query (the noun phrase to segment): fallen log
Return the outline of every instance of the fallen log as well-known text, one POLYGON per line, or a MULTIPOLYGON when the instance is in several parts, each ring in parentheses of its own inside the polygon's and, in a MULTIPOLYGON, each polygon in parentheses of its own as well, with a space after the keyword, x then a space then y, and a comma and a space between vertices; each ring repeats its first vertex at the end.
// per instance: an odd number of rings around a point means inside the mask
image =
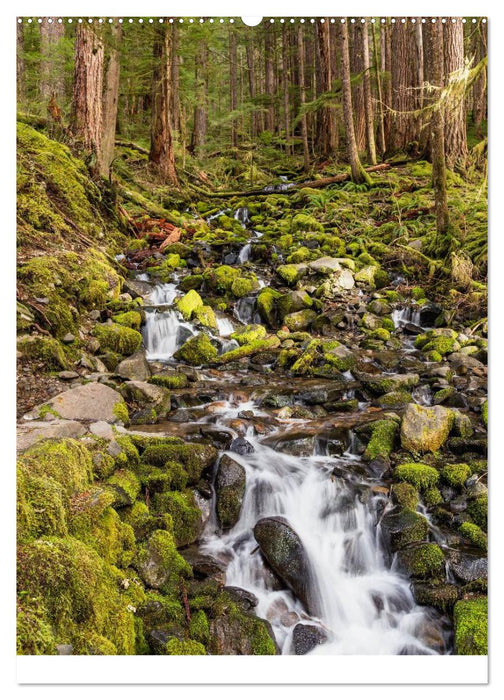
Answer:
POLYGON ((119 147, 129 148, 129 149, 137 151, 143 155, 149 156, 149 152, 148 150, 133 142, 118 140, 117 138, 115 141, 115 145, 119 147))
POLYGON ((128 189, 119 183, 115 183, 121 197, 135 204, 143 209, 148 213, 156 217, 161 218, 177 226, 179 223, 175 217, 167 210, 161 206, 156 204, 139 193, 128 189))

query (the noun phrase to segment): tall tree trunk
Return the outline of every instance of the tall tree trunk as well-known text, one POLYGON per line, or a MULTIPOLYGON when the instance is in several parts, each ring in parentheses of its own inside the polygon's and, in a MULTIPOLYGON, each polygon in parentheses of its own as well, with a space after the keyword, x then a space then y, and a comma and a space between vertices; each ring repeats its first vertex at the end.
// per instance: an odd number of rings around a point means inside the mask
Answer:
MULTIPOLYGON (((285 24, 282 28, 282 54, 283 90, 284 112, 285 149, 287 156, 291 154, 290 134, 291 130, 290 123, 290 108, 289 93, 290 81, 289 58, 289 39, 287 26, 285 24)), ((299 56, 299 61, 301 62, 301 56, 299 56)))
MULTIPOLYGON (((306 101, 305 76, 305 58, 304 35, 304 28, 300 25, 298 28, 298 47, 300 99, 301 109, 302 109, 306 101)), ((304 170, 308 170, 309 166, 308 132, 307 125, 307 117, 305 113, 301 117, 301 132, 303 147, 304 170)))
MULTIPOLYGON (((237 50, 235 28, 230 24, 229 33, 229 52, 230 74, 230 111, 234 112, 237 108, 237 50)), ((233 147, 237 147, 237 121, 234 117, 231 123, 231 143, 233 147)))
MULTIPOLYGON (((320 79, 319 94, 332 91, 331 55, 330 34, 329 26, 330 28, 329 18, 325 18, 325 22, 317 24, 317 28, 320 62, 320 79)), ((320 112, 319 131, 319 138, 322 154, 327 157, 333 157, 337 148, 337 138, 336 117, 335 108, 331 106, 326 106, 321 108, 320 112)))
MULTIPOLYGON (((385 23, 381 23, 380 28, 380 45, 381 49, 380 54, 380 69, 384 77, 383 84, 383 89, 384 105, 391 109, 392 104, 392 91, 391 70, 392 62, 391 39, 391 29, 388 18, 385 23)), ((388 151, 392 117, 388 108, 384 112, 384 123, 385 141, 388 151)))
POLYGON ((208 122, 208 52, 206 40, 201 40, 198 47, 195 60, 196 105, 194 111, 194 121, 192 137, 191 150, 197 157, 201 156, 206 141, 208 122))
POLYGON ((172 56, 172 36, 168 25, 165 21, 162 25, 156 25, 154 29, 152 91, 151 140, 149 160, 156 168, 160 176, 166 182, 173 185, 178 184, 175 166, 174 150, 169 113, 171 100, 172 56))
MULTIPOLYGON (((476 127, 478 135, 482 137, 482 123, 487 117, 486 82, 486 68, 480 73, 473 86, 473 101, 472 116, 473 122, 476 127)), ((487 38, 486 31, 487 25, 479 21, 478 30, 474 35, 473 49, 474 59, 474 64, 478 63, 487 55, 487 38)))
POLYGON ((60 41, 64 36, 64 23, 58 23, 56 16, 48 18, 44 18, 40 25, 40 51, 41 55, 40 70, 40 90, 41 98, 44 102, 48 102, 53 97, 58 103, 63 99, 65 94, 64 57, 60 45, 60 41))
POLYGON ((366 134, 367 150, 369 161, 374 165, 377 163, 374 130, 374 114, 371 89, 370 66, 369 49, 368 26, 367 21, 362 27, 362 49, 364 70, 363 81, 366 126, 366 134))
MULTIPOLYGON (((446 244, 445 235, 448 230, 449 222, 447 199, 445 155, 444 146, 445 141, 444 132, 444 117, 442 105, 438 105, 434 110, 430 122, 430 136, 436 218, 436 225, 438 237, 438 254, 442 253, 446 244)), ((429 49, 431 65, 431 78, 433 86, 440 92, 443 86, 443 25, 438 17, 435 23, 430 22, 426 23, 429 40, 429 49)))
POLYGON ((265 118, 265 129, 273 133, 275 129, 275 107, 274 102, 275 92, 274 59, 275 37, 273 27, 267 26, 265 30, 264 44, 265 48, 265 94, 267 98, 267 108, 265 118))
POLYGON ((110 26, 110 46, 108 60, 105 71, 103 101, 103 123, 102 146, 99 162, 99 171, 102 176, 107 177, 113 160, 118 108, 119 86, 120 60, 119 48, 121 43, 122 35, 122 25, 115 21, 110 26))
POLYGON ((418 109, 420 103, 419 98, 418 81, 419 71, 418 64, 419 60, 415 35, 415 26, 409 18, 403 24, 398 17, 392 27, 392 106, 393 111, 389 147, 396 150, 407 149, 412 141, 419 141, 420 133, 419 127, 420 125, 419 118, 410 113, 418 109))
POLYGON ((347 22, 343 22, 340 26, 341 67, 343 113, 347 144, 348 155, 351 169, 352 180, 357 183, 366 182, 370 183, 370 179, 361 164, 359 157, 355 136, 352 103, 349 48, 349 43, 347 22))
MULTIPOLYGON (((256 97, 255 78, 255 64, 254 49, 253 36, 251 36, 246 46, 246 52, 249 83, 249 92, 251 101, 254 102, 256 97)), ((252 137, 256 137, 259 132, 258 114, 254 108, 251 113, 251 133, 252 137)))
MULTIPOLYGON (((352 86, 352 101, 354 117, 354 124, 357 147, 360 153, 364 152, 366 145, 366 111, 363 80, 362 78, 352 86)), ((359 22, 349 25, 349 43, 351 74, 355 76, 362 74, 364 70, 363 49, 363 40, 362 36, 364 31, 363 25, 359 22)))
POLYGON ((172 88, 171 92, 172 100, 170 107, 170 110, 173 132, 180 132, 180 116, 179 67, 179 33, 177 24, 174 22, 171 26, 172 38, 172 57, 171 68, 172 72, 171 76, 172 88))
POLYGON ((75 57, 74 80, 72 108, 72 131, 74 135, 82 144, 83 148, 94 154, 95 158, 94 170, 98 168, 102 144, 102 110, 104 48, 102 39, 95 29, 83 23, 77 26, 75 45, 75 57))
MULTIPOLYGON (((468 155, 466 125, 465 94, 465 93, 458 93, 450 100, 449 113, 445 112, 445 153, 447 167, 453 170, 456 165, 463 168, 468 155)), ((447 18, 447 22, 443 26, 444 65, 445 85, 460 78, 460 72, 465 68, 464 55, 464 26, 460 18, 447 18)))
POLYGON ((375 70, 376 86, 378 97, 378 146, 382 157, 386 151, 386 146, 384 122, 384 111, 382 83, 377 44, 375 24, 372 24, 371 28, 373 41, 373 53, 375 70))
POLYGON ((17 99, 18 103, 22 103, 25 95, 25 70, 24 47, 24 27, 23 23, 17 23, 16 28, 16 85, 17 99))

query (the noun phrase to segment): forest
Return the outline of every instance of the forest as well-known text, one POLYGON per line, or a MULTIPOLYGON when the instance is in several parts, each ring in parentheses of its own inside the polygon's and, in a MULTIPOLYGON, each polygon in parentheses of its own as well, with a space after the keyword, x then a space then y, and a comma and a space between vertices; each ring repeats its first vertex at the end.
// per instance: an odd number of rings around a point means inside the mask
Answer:
POLYGON ((17 18, 17 654, 30 655, 304 655, 308 654, 487 655, 487 257, 487 19, 442 17, 266 18, 253 28, 236 18, 145 17, 101 18, 17 18))

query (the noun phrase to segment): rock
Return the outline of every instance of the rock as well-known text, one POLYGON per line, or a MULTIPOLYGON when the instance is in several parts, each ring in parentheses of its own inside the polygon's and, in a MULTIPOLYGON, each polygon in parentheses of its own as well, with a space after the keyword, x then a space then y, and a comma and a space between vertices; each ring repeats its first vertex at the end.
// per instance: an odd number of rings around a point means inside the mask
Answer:
POLYGON ((72 655, 73 653, 73 646, 70 644, 60 644, 56 646, 56 650, 58 655, 72 655))
POLYGON ((185 321, 189 321, 192 317, 197 308, 203 306, 203 301, 198 292, 192 289, 176 302, 177 308, 182 315, 185 321))
POLYGON ((217 350, 212 344, 208 336, 203 333, 200 333, 185 342, 174 354, 174 358, 182 361, 192 366, 200 366, 211 362, 217 358, 218 354, 217 350))
POLYGON ((229 596, 246 610, 250 610, 254 608, 258 605, 259 601, 257 597, 252 593, 242 588, 234 586, 225 586, 223 590, 226 591, 229 596))
POLYGON ((151 376, 151 371, 143 350, 140 350, 119 363, 115 370, 115 374, 127 379, 139 381, 143 382, 149 380, 151 376))
POLYGON ((318 616, 318 599, 307 554, 301 541, 288 522, 283 517, 267 517, 259 520, 254 527, 254 535, 266 560, 273 570, 294 593, 303 604, 310 615, 318 616))
POLYGON ((90 424, 89 429, 90 432, 98 437, 107 439, 108 440, 112 440, 114 437, 114 432, 110 424, 104 421, 98 421, 90 424))
POLYGON ((75 335, 71 333, 67 333, 62 339, 62 342, 66 344, 71 344, 75 339, 75 335))
POLYGON ((412 577, 424 580, 434 579, 445 575, 445 562, 443 553, 441 549, 437 544, 431 543, 422 543, 420 544, 415 544, 405 549, 400 550, 397 557, 399 568, 412 577))
POLYGON ((101 315, 101 311, 97 309, 93 309, 95 310, 90 311, 89 315, 90 319, 94 321, 98 321, 100 319, 101 315))
POLYGON ((326 256, 328 257, 323 257, 308 263, 308 268, 317 274, 330 274, 334 272, 340 272, 342 269, 341 265, 338 259, 333 258, 326 256))
POLYGON ((281 296, 278 300, 278 308, 280 316, 282 319, 288 314, 295 312, 300 311, 313 305, 313 301, 306 291, 293 291, 281 296))
POLYGON ((297 655, 305 655, 314 649, 317 645, 325 643, 327 640, 327 634, 323 629, 317 626, 299 623, 294 627, 292 640, 294 652, 297 655))
POLYGON ((414 542, 422 541, 427 539, 429 531, 429 525, 427 519, 415 511, 408 508, 404 508, 400 511, 395 513, 395 510, 384 515, 381 521, 381 527, 386 542, 394 552, 414 542))
POLYGON ((453 424, 454 417, 453 412, 446 408, 441 406, 425 407, 412 403, 407 406, 402 419, 400 436, 402 447, 406 450, 412 452, 435 452, 442 446, 447 439, 453 424))
POLYGON ((419 384, 420 379, 418 374, 375 375, 365 374, 360 374, 356 375, 366 389, 377 395, 381 395, 392 392, 403 391, 413 388, 419 384))
POLYGON ((423 305, 422 305, 419 311, 419 322, 421 326, 425 327, 429 327, 434 326, 436 320, 442 311, 442 307, 436 304, 432 303, 428 303, 423 305))
POLYGON ((196 578, 202 579, 209 577, 215 579, 221 583, 224 583, 226 566, 211 555, 201 552, 197 546, 191 546, 183 551, 184 558, 190 565, 196 578))
POLYGON ((292 264, 280 265, 276 270, 277 274, 290 286, 294 286, 293 285, 306 274, 308 268, 306 264, 302 263, 297 264, 292 264))
POLYGON ((81 377, 80 376, 77 372, 69 370, 65 370, 58 373, 59 378, 64 380, 69 381, 73 379, 78 379, 81 377))
POLYGON ((214 655, 274 655, 278 653, 273 631, 269 622, 241 609, 239 605, 230 601, 229 605, 234 605, 234 610, 229 614, 226 609, 223 614, 210 621, 210 639, 207 650, 214 655))
POLYGON ((459 596, 459 592, 457 586, 450 584, 432 585, 428 583, 415 583, 413 587, 413 594, 416 602, 420 605, 431 606, 444 613, 451 611, 459 596))
POLYGON ((310 309, 304 309, 299 311, 292 313, 286 315, 283 320, 285 324, 291 332, 306 330, 313 322, 317 316, 316 312, 310 309))
POLYGON ((80 437, 86 433, 85 427, 80 422, 73 420, 59 420, 55 419, 49 423, 45 422, 34 421, 27 424, 21 424, 17 426, 17 437, 16 446, 18 452, 26 450, 38 441, 53 438, 76 437, 80 437))
POLYGON ((246 473, 244 467, 227 455, 223 455, 220 461, 216 477, 215 485, 216 495, 216 508, 217 514, 221 527, 225 529, 232 528, 238 521, 246 485, 246 473))
POLYGON ((467 600, 461 600, 456 603, 454 610, 455 642, 455 653, 458 655, 487 655, 488 651, 487 637, 488 635, 488 605, 487 596, 474 598, 467 600))
POLYGON ((102 383, 92 382, 74 388, 59 394, 51 399, 45 404, 54 409, 61 418, 72 420, 90 420, 95 421, 100 420, 112 423, 122 419, 118 414, 122 407, 126 408, 120 393, 102 383))
POLYGON ((254 452, 254 448, 244 437, 239 437, 234 439, 231 443, 229 447, 230 451, 234 452, 240 455, 242 455, 254 452))
POLYGON ((488 559, 485 557, 479 557, 467 554, 462 554, 457 552, 450 564, 452 571, 458 579, 464 583, 468 583, 480 579, 488 579, 488 559))
POLYGON ((131 380, 124 383, 121 387, 121 391, 124 397, 129 401, 133 401, 142 405, 147 405, 150 407, 155 407, 158 415, 165 414, 170 410, 170 391, 162 387, 145 382, 139 381, 133 381, 131 380))
POLYGON ((143 281, 137 280, 125 279, 123 286, 123 290, 130 293, 134 297, 140 297, 144 298, 149 296, 152 292, 154 288, 152 284, 143 281))

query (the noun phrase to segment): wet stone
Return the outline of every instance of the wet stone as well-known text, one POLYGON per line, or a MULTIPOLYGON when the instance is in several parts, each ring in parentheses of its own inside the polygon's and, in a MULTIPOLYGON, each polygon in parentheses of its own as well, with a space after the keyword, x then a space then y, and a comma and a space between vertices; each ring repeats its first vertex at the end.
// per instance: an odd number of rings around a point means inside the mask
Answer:
POLYGON ((249 454, 254 452, 254 448, 246 439, 242 437, 238 437, 233 440, 229 446, 229 450, 238 454, 241 455, 249 454))
POLYGON ((297 655, 305 655, 314 649, 317 645, 325 643, 327 640, 327 635, 325 631, 319 627, 312 625, 307 625, 299 623, 294 627, 292 640, 294 653, 297 655))

